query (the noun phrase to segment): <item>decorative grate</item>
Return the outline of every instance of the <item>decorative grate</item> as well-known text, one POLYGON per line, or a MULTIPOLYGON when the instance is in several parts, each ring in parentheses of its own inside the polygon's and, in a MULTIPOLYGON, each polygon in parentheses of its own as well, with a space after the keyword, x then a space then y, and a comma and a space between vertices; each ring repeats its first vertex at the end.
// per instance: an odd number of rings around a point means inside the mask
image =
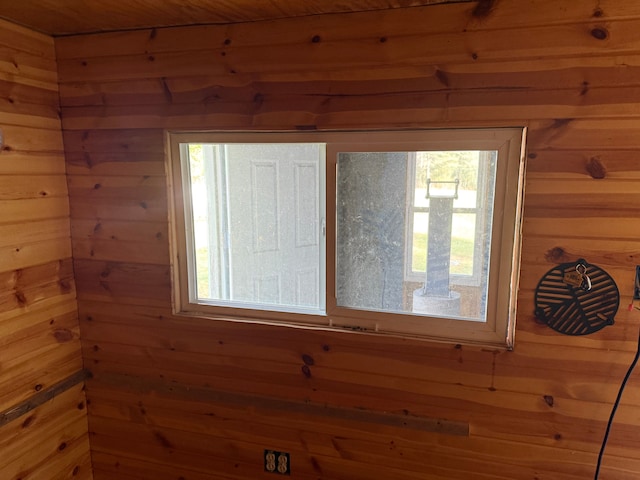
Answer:
POLYGON ((588 264, 585 260, 581 259, 576 262, 560 264, 547 272, 539 282, 535 292, 535 314, 538 319, 560 333, 568 335, 584 335, 593 333, 608 325, 613 325, 615 315, 619 307, 620 298, 617 286, 613 279, 603 270, 597 266, 588 264))

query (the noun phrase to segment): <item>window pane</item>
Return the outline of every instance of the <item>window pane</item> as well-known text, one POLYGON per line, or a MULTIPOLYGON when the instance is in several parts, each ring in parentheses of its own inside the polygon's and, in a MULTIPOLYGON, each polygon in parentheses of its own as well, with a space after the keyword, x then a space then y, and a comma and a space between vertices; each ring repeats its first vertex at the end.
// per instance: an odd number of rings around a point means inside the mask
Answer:
POLYGON ((424 212, 419 212, 414 214, 414 222, 411 242, 412 252, 412 272, 424 273, 426 269, 426 263, 427 259, 426 255, 428 244, 428 213, 424 212))
POLYGON ((317 313, 324 309, 324 234, 322 227, 324 212, 324 146, 320 144, 189 144, 186 153, 190 178, 193 237, 192 265, 197 287, 192 294, 198 302, 297 312, 311 311, 317 313))
POLYGON ((444 151, 440 152, 352 152, 338 154, 337 201, 336 286, 338 306, 351 308, 485 321, 496 161, 497 152, 469 151, 444 151), (405 258, 411 275, 405 275, 405 258))
POLYGON ((453 213, 451 239, 451 254, 450 273, 453 275, 462 275, 471 276, 474 272, 474 263, 476 234, 476 221, 477 215, 474 213, 453 213))
MULTIPOLYGON (((452 222, 450 271, 451 275, 461 275, 472 276, 474 272, 475 252, 475 232, 477 215, 473 213, 458 213, 453 212, 452 222)), ((414 216, 414 220, 411 243, 411 268, 413 273, 425 273, 427 261, 429 213, 417 212, 414 216)), ((454 284, 457 279, 453 279, 454 284)))
POLYGON ((338 155, 336 218, 337 235, 336 250, 336 293, 338 305, 364 309, 402 312, 406 309, 403 287, 405 214, 406 197, 407 153, 342 153, 338 155))

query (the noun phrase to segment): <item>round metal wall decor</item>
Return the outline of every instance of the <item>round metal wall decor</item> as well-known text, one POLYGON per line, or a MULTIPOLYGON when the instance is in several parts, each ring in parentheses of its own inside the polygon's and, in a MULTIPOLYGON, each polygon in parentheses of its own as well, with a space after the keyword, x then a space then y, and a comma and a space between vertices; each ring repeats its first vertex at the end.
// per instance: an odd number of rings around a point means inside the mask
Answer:
POLYGON ((605 271, 594 265, 588 264, 583 258, 576 262, 564 263, 557 266, 548 271, 539 282, 535 292, 535 312, 536 318, 558 332, 567 335, 584 335, 596 332, 606 326, 613 324, 615 315, 619 307, 620 299, 619 291, 615 282, 605 271))

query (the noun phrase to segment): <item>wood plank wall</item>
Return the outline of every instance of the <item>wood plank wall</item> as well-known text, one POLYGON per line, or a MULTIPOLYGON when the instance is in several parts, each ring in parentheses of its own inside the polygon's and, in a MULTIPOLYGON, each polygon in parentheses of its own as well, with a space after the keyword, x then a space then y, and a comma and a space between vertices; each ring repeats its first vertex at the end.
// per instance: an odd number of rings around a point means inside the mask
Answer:
MULTIPOLYGON (((640 311, 629 312, 635 266, 640 258, 640 4, 634 0, 498 0, 226 26, 147 30, 56 39, 71 210, 73 247, 84 357, 95 378, 87 382, 95 479, 253 479, 274 477, 263 472, 263 448, 290 452, 294 479, 521 479, 572 480, 592 478, 607 419, 620 382, 634 354, 640 323, 640 311), (172 317, 163 135, 164 129, 220 129, 261 130, 402 128, 523 125, 529 128, 523 250, 515 352, 507 352, 367 336, 172 317), (555 264, 582 258, 608 271, 618 284, 623 301, 614 325, 586 337, 565 337, 534 321, 534 290, 540 277, 555 264), (385 413, 450 420, 470 427, 468 436, 386 424, 373 414, 385 413), (345 409, 341 417, 321 414, 315 406, 345 409), (352 412, 370 413, 369 422, 352 412)), ((633 375, 622 400, 603 463, 602 479, 635 479, 640 473, 640 380, 633 375)))
POLYGON ((60 120, 56 62, 53 39, 4 22, 0 22, 0 127, 4 142, 0 152, 0 477, 11 480, 70 479, 91 479, 87 418, 82 381, 82 362, 79 336, 78 313, 71 255, 69 208, 60 120), (71 377, 74 382, 58 385, 71 377))

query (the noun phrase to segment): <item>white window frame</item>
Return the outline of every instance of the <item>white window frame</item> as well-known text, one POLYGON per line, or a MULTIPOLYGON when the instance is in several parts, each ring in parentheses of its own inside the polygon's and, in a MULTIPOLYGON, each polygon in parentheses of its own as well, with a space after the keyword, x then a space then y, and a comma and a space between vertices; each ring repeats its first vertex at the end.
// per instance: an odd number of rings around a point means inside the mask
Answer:
POLYGON ((303 132, 167 132, 167 164, 171 249, 173 309, 175 314, 223 320, 286 325, 301 327, 353 331, 462 344, 473 344, 512 349, 514 343, 516 304, 519 275, 521 231, 525 164, 524 155, 525 127, 508 128, 452 129, 399 131, 303 132), (338 152, 401 152, 426 150, 494 150, 498 152, 498 163, 490 265, 488 305, 486 323, 440 317, 361 310, 337 306, 336 298, 336 204, 336 173, 338 152), (180 159, 180 144, 189 143, 326 143, 326 314, 304 314, 271 310, 261 310, 197 303, 189 293, 189 284, 194 281, 189 259, 188 204, 184 200, 190 196, 182 179, 184 173, 180 159))

